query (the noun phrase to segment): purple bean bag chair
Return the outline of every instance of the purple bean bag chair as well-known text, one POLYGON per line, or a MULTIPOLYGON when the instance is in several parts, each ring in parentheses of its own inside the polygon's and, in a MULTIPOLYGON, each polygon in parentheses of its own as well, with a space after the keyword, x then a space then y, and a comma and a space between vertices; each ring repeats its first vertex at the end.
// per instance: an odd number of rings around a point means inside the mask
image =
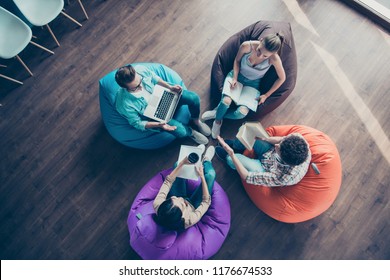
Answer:
MULTIPOLYGON (((173 170, 169 169, 160 172, 151 179, 141 190, 136 197, 131 207, 127 222, 130 235, 130 244, 135 251, 144 259, 179 259, 183 260, 192 259, 207 259, 214 255, 221 247, 228 233, 230 226, 230 204, 227 195, 220 185, 215 181, 212 196, 212 202, 208 211, 197 224, 181 232, 166 229, 158 225, 154 220, 155 212, 153 208, 153 202, 166 176, 173 170)), ((187 186, 190 193, 198 186, 200 181, 187 180, 187 186)))

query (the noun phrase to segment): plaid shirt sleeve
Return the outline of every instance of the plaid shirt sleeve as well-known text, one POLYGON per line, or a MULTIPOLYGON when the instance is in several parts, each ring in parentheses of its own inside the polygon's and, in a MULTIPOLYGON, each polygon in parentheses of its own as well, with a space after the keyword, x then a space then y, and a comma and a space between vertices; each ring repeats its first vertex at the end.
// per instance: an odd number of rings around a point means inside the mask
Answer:
POLYGON ((249 172, 247 177, 246 178, 246 182, 250 184, 257 185, 261 185, 271 187, 284 186, 284 183, 282 186, 276 176, 276 174, 272 172, 249 172))
POLYGON ((279 167, 268 172, 249 172, 245 182, 255 185, 261 185, 269 187, 278 187, 292 185, 297 184, 306 175, 311 159, 311 155, 309 152, 309 155, 305 162, 300 165, 296 166, 291 166, 280 164, 277 166, 279 167))

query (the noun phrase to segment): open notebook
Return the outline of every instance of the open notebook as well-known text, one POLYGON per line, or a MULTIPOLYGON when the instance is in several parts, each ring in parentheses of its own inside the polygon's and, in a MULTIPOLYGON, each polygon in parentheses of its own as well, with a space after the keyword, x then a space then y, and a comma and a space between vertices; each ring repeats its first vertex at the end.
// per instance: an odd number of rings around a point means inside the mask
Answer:
POLYGON ((194 153, 198 154, 199 158, 199 160, 194 164, 192 164, 184 165, 179 172, 177 176, 177 177, 187 179, 197 180, 198 178, 198 174, 195 168, 201 164, 202 154, 203 150, 201 148, 194 146, 181 145, 179 154, 178 161, 179 162, 184 158, 188 156, 189 154, 194 152, 194 153))
POLYGON ((269 138, 268 134, 260 122, 246 122, 240 127, 238 132, 236 136, 239 141, 244 145, 246 149, 250 150, 252 149, 257 137, 269 138))
POLYGON ((257 111, 258 103, 260 95, 260 92, 256 89, 252 87, 248 86, 244 86, 242 83, 238 82, 237 83, 235 88, 233 89, 230 87, 232 79, 231 77, 227 77, 226 80, 227 82, 224 83, 223 91, 222 92, 226 95, 230 96, 232 99, 238 106, 243 105, 247 107, 251 110, 255 112, 257 111))

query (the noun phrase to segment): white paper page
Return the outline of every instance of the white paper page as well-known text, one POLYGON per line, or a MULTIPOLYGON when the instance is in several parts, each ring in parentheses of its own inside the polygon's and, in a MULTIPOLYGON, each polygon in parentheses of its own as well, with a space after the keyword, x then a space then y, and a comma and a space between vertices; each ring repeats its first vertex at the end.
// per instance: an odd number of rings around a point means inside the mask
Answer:
POLYGON ((254 139, 250 138, 252 137, 252 133, 250 129, 245 125, 242 125, 239 130, 239 131, 236 136, 236 137, 245 147, 245 148, 249 150, 252 149, 254 143, 254 139))
POLYGON ((198 162, 194 164, 190 164, 182 166, 182 167, 177 176, 177 177, 187 179, 197 180, 198 176, 197 172, 195 168, 196 166, 200 166, 201 162, 202 155, 202 151, 199 147, 193 146, 181 145, 178 161, 179 162, 184 158, 188 156, 189 154, 193 152, 197 154, 198 154, 199 158, 198 162))
POLYGON ((269 136, 265 129, 262 127, 261 123, 253 123, 249 122, 244 124, 239 128, 239 131, 236 136, 238 140, 240 140, 243 145, 249 150, 251 150, 256 140, 255 137, 260 137, 269 138, 269 136))
POLYGON ((232 82, 232 78, 231 77, 227 77, 225 80, 224 86, 222 92, 227 95, 231 97, 234 102, 237 103, 239 100, 243 86, 240 82, 237 82, 237 83, 234 89, 231 89, 230 84, 232 82))
POLYGON ((247 140, 246 140, 248 144, 251 148, 252 149, 256 140, 255 138, 256 136, 256 132, 257 132, 255 128, 253 127, 245 127, 247 128, 246 131, 246 136, 247 140))
POLYGON ((251 122, 247 122, 246 124, 245 122, 245 126, 252 130, 254 137, 258 137, 269 138, 269 136, 267 132, 261 124, 260 122, 254 122, 256 123, 251 122))
POLYGON ((245 86, 242 90, 239 101, 235 103, 237 103, 237 105, 244 105, 248 107, 251 110, 255 112, 256 112, 258 105, 258 101, 260 94, 260 92, 254 88, 253 87, 245 86))

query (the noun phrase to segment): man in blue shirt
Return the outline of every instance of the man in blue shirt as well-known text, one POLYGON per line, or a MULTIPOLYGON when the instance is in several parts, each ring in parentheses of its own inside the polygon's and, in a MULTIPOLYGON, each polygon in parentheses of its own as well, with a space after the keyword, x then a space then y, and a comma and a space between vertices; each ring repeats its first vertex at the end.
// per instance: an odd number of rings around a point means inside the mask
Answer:
POLYGON ((118 69, 115 75, 115 79, 121 88, 117 92, 115 103, 116 108, 119 113, 128 120, 129 124, 137 129, 141 130, 166 131, 179 138, 189 137, 199 144, 208 144, 207 136, 211 134, 210 128, 204 123, 199 120, 200 110, 200 97, 195 93, 184 89, 179 85, 171 85, 164 81, 152 71, 142 65, 128 65, 118 69), (159 122, 151 120, 142 115, 148 103, 150 97, 156 84, 160 85, 167 88, 176 93, 183 92, 178 106, 187 105, 189 109, 192 123, 200 132, 199 132, 184 124, 176 120, 172 119, 167 123, 159 122))

